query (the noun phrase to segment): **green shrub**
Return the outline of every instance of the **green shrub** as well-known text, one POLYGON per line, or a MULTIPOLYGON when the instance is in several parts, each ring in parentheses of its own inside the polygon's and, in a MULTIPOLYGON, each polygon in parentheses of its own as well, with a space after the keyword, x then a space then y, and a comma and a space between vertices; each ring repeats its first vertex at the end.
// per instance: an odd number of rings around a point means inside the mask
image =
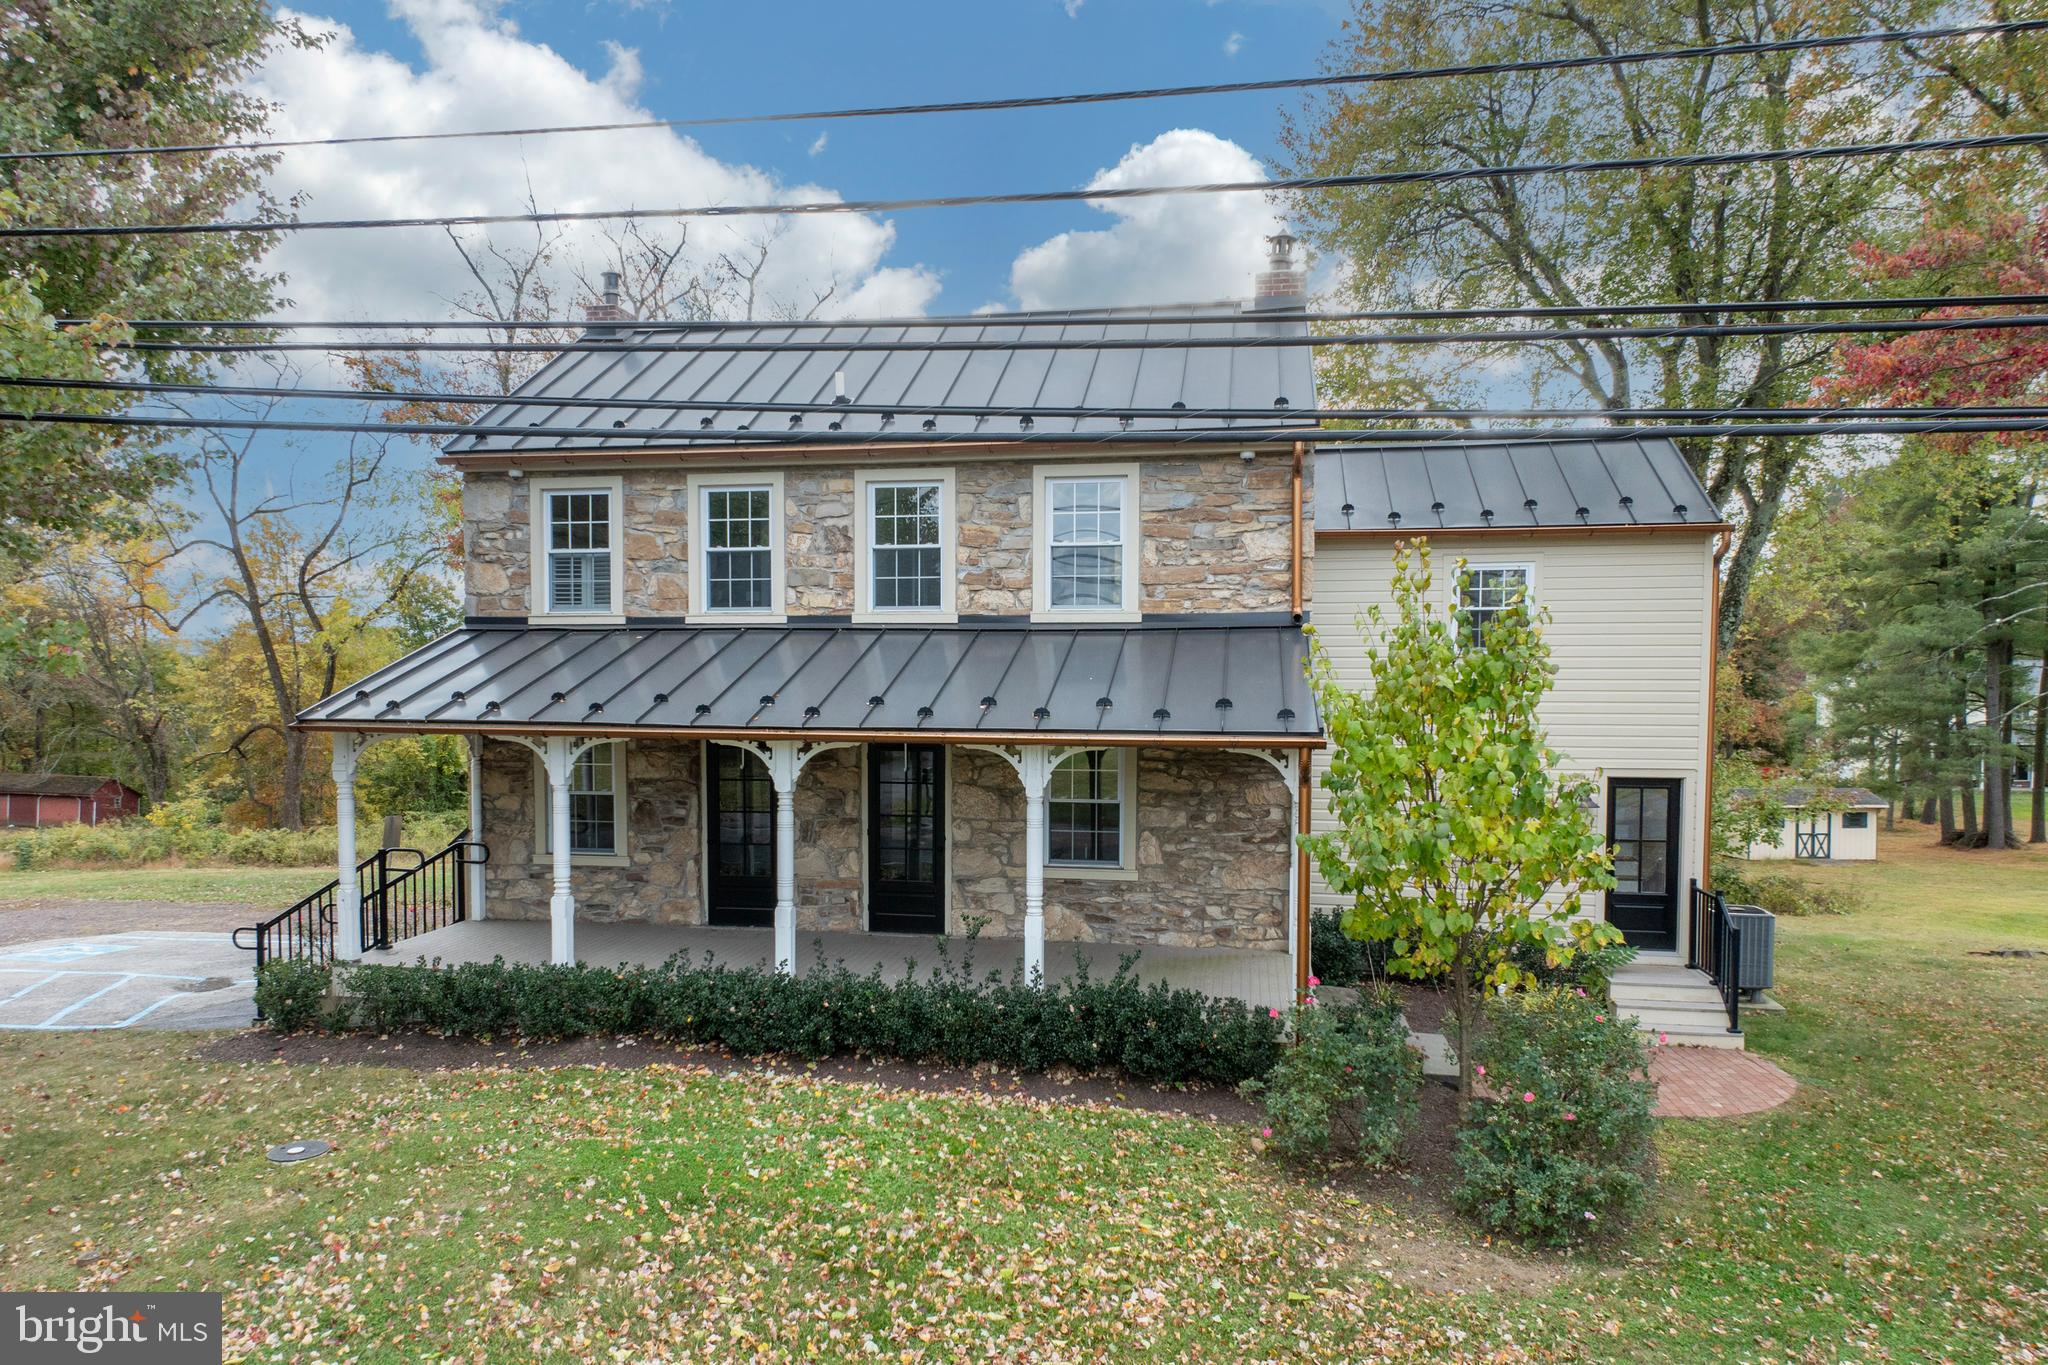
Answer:
POLYGON ((1262 1102, 1270 1141, 1282 1156, 1300 1162, 1350 1156, 1373 1167, 1393 1159, 1416 1110, 1416 1099, 1423 1077, 1422 1055, 1408 1043, 1397 1000, 1380 996, 1362 1007, 1339 1007, 1308 1003, 1291 1013, 1296 1044, 1282 1054, 1264 1078, 1246 1082, 1241 1090, 1262 1102))
POLYGON ((353 999, 347 1026, 381 1032, 415 1026, 445 1035, 493 1038, 510 1033, 537 1040, 613 1034, 651 1035, 683 1046, 714 1045, 741 1055, 811 1059, 852 1055, 1035 1071, 1063 1065, 1086 1071, 1114 1067, 1147 1081, 1235 1084, 1267 1072, 1280 1052, 1280 1022, 1275 1013, 1181 989, 1139 985, 1129 958, 1112 978, 1076 977, 1041 990, 1013 977, 976 979, 966 962, 895 982, 834 967, 793 978, 755 968, 694 961, 686 953, 655 969, 486 963, 457 966, 360 964, 338 970, 340 992, 353 999))
MULTIPOLYGON (((8 843, 15 865, 20 871, 53 866, 118 864, 132 866, 167 862, 243 866, 325 866, 337 861, 336 830, 330 825, 298 831, 274 829, 231 829, 206 818, 204 803, 172 802, 144 817, 97 825, 71 824, 24 832, 8 843), (158 812, 170 811, 159 821, 158 812)), ((464 825, 462 813, 431 813, 405 817, 405 846, 429 853, 445 846, 464 825)), ((364 821, 358 827, 358 848, 365 857, 381 844, 381 821, 364 821)))
POLYGON ((1484 1031, 1474 1047, 1475 1074, 1485 1094, 1476 1100, 1458 1139, 1456 1205, 1489 1229, 1534 1242, 1561 1245, 1623 1220, 1642 1203, 1654 1089, 1646 1077, 1647 1059, 1641 1037, 1596 999, 1575 989, 1553 988, 1516 992, 1487 1001, 1484 1031))
POLYGON ((1798 876, 1772 871, 1743 860, 1729 859, 1714 862, 1713 885, 1730 903, 1755 904, 1780 916, 1799 917, 1856 913, 1864 908, 1863 897, 1846 887, 1820 885, 1798 876))
POLYGON ((1636 949, 1625 943, 1583 944, 1568 957, 1554 964, 1550 960, 1550 953, 1542 946, 1524 942, 1516 944, 1509 954, 1511 962, 1532 975, 1542 987, 1582 987, 1591 995, 1605 1000, 1614 970, 1635 959, 1636 949))
POLYGON ((321 1023, 331 979, 329 970, 304 959, 285 959, 266 963, 257 976, 255 988, 256 1008, 267 1026, 281 1032, 295 1032, 321 1023))

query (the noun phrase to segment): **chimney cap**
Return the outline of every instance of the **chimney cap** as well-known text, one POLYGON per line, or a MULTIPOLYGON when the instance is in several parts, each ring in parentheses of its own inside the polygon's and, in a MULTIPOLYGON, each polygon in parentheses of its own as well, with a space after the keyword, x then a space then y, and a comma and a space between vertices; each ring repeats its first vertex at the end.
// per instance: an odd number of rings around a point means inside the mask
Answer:
POLYGON ((637 320, 633 311, 621 302, 622 274, 614 270, 606 270, 600 276, 601 286, 599 299, 585 307, 586 321, 595 324, 629 323, 637 320))
POLYGON ((1256 310, 1275 310, 1303 308, 1306 302, 1306 272, 1296 267, 1293 252, 1300 239, 1283 227, 1280 231, 1265 237, 1269 252, 1267 268, 1255 277, 1252 307, 1256 310))

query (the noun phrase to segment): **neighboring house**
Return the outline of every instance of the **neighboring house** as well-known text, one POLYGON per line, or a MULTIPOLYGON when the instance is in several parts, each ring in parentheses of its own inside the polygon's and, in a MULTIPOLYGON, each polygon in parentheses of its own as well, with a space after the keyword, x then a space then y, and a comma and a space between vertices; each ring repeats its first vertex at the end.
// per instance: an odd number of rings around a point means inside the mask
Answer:
POLYGON ((1875 861, 1878 855, 1876 830, 1879 819, 1890 808, 1887 799, 1861 788, 1834 788, 1825 793, 1825 809, 1809 809, 1815 798, 1808 789, 1792 789, 1779 796, 1788 811, 1776 843, 1758 840, 1748 846, 1744 856, 1753 860, 1796 859, 1843 861, 1875 861))
MULTIPOLYGON (((654 960, 686 946, 794 970, 827 959, 897 971, 912 952, 897 935, 982 935, 984 957, 1057 976, 1090 944, 1098 971, 1141 948, 1144 969, 1178 983, 1277 1005, 1306 984, 1311 874, 1293 839, 1310 822, 1321 727, 1302 673, 1311 603, 1339 660, 1357 657, 1350 618, 1386 589, 1392 539, 1429 533, 1449 592, 1452 556, 1472 558, 1474 621, 1521 589, 1552 610, 1559 679, 1545 716, 1574 765, 1607 773, 1602 818, 1622 854, 1626 887, 1597 906, 1646 947, 1686 949, 1679 890, 1701 866, 1716 514, 1669 442, 1315 445, 1310 351, 1272 342, 1306 334, 1300 281, 1281 245, 1252 302, 935 319, 910 324, 650 326, 593 310, 594 329, 518 391, 442 454, 463 481, 466 625, 305 711, 300 726, 332 735, 347 869, 356 759, 378 736, 436 732, 466 735, 472 752, 472 825, 490 858, 468 876, 464 922, 403 943, 392 957, 654 960), (1209 407, 1260 411, 1259 419, 1204 417, 1209 407)), ((338 954, 354 958, 383 930, 348 874, 333 895, 338 954)))
POLYGON ((95 776, 58 774, 0 774, 0 823, 8 827, 39 827, 73 823, 98 824, 139 814, 141 806, 141 794, 114 779, 95 776))

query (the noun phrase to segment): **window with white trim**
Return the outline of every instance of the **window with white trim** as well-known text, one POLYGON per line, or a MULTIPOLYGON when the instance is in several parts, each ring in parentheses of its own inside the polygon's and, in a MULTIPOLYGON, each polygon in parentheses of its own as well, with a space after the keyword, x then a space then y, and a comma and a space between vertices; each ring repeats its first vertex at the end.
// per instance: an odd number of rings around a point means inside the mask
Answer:
POLYGON ((1526 604, 1533 575, 1529 565, 1468 565, 1459 589, 1458 611, 1460 634, 1465 642, 1475 646, 1483 643, 1489 625, 1519 601, 1526 604))
POLYGON ((1117 868, 1129 865, 1131 790, 1127 751, 1104 748, 1080 751, 1066 756, 1051 771, 1047 794, 1047 863, 1055 866, 1117 868))
MULTIPOLYGON (((624 853, 623 746, 618 743, 600 743, 582 752, 572 763, 569 784, 569 849, 572 856, 611 857, 624 853)), ((553 855, 552 794, 542 766, 538 788, 540 799, 541 855, 553 855)))
POLYGON ((1033 618, 1096 621, 1135 620, 1139 618, 1138 551, 1138 466, 1134 464, 1043 466, 1034 471, 1033 564, 1033 618))
POLYGON ((946 537, 943 483, 935 480, 877 481, 867 484, 869 609, 875 611, 939 611, 945 609, 946 537))
POLYGON ((602 488, 548 488, 540 491, 545 522, 543 540, 546 559, 543 576, 546 612, 554 613, 608 613, 614 611, 614 583, 613 492, 602 488))

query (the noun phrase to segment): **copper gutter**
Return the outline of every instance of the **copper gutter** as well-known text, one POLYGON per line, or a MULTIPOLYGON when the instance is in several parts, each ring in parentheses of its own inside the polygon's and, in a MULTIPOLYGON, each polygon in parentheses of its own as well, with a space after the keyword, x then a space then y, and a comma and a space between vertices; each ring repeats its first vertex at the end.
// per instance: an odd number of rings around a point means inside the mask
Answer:
POLYGON ((1009 743, 1092 747, 1128 747, 1315 750, 1323 747, 1324 739, 1318 735, 1233 733, 1167 734, 989 730, 983 731, 837 730, 748 727, 593 725, 557 722, 381 721, 372 718, 359 721, 316 719, 293 721, 291 727, 302 731, 407 734, 562 735, 634 739, 788 740, 817 742, 974 744, 1009 743))
POLYGON ((1296 441, 1293 446, 1291 480, 1291 562, 1290 607, 1293 619, 1298 622, 1303 618, 1304 471, 1308 442, 1296 441))
POLYGON ((1702 889, 1711 889, 1711 872, 1714 784, 1714 762, 1717 745, 1718 672, 1720 659, 1718 614, 1721 602, 1722 561, 1731 545, 1731 530, 1723 529, 1718 536, 1712 562, 1709 622, 1709 666, 1706 684, 1708 690, 1706 718, 1703 829, 1700 882, 1702 889))
POLYGON ((1676 523, 1525 527, 1500 526, 1484 527, 1409 527, 1317 528, 1317 539, 1394 539, 1521 536, 1540 537, 1627 535, 1696 532, 1717 532, 1724 535, 1732 529, 1728 522, 1676 523))

